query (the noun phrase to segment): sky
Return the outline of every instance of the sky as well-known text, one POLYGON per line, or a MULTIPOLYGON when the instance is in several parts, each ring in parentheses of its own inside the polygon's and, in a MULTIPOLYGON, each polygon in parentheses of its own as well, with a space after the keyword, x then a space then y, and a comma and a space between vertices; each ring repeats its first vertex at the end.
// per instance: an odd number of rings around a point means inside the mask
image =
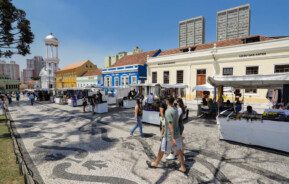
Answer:
POLYGON ((25 11, 27 17, 30 21, 32 30, 35 36, 34 42, 31 45, 31 54, 26 56, 14 56, 10 59, 16 61, 22 69, 26 66, 26 59, 31 58, 36 55, 45 56, 45 49, 44 40, 45 36, 52 32, 57 37, 60 42, 59 50, 60 68, 70 64, 89 59, 99 67, 104 67, 104 56, 113 55, 121 51, 130 51, 137 45, 145 51, 157 49, 165 50, 178 47, 178 22, 182 20, 198 16, 204 16, 205 20, 205 42, 212 42, 216 40, 216 13, 218 11, 249 3, 251 7, 251 34, 260 34, 270 36, 289 35, 289 25, 287 19, 289 16, 289 0, 11 0, 16 7, 25 11))

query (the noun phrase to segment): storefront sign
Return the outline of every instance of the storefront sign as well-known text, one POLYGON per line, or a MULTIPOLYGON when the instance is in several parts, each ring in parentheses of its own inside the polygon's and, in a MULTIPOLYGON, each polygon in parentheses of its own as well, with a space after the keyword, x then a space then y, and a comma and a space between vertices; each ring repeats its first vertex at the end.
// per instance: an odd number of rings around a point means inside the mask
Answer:
POLYGON ((239 55, 240 58, 247 57, 260 56, 268 54, 265 52, 261 52, 259 53, 255 53, 243 54, 239 55))
POLYGON ((175 64, 175 62, 167 62, 163 63, 158 63, 158 65, 166 65, 175 64))

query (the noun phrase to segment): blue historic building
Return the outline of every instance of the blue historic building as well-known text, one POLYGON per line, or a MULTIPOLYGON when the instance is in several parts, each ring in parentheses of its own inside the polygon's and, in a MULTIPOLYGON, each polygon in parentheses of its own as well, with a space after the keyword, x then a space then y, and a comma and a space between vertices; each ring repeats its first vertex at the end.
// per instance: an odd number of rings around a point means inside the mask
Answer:
POLYGON ((115 63, 112 67, 103 69, 102 72, 103 83, 105 87, 110 87, 127 86, 133 84, 144 83, 147 77, 147 68, 146 61, 148 57, 154 57, 158 55, 161 51, 159 50, 153 50, 155 51, 144 52, 131 55, 128 55, 123 57, 115 63))

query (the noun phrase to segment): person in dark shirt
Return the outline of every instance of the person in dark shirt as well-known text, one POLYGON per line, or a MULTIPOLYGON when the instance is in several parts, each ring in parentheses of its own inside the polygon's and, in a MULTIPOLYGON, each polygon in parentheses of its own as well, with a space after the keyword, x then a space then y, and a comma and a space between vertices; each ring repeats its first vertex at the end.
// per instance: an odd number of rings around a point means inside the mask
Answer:
POLYGON ((240 98, 236 98, 235 107, 235 112, 238 114, 242 109, 242 104, 239 99, 240 98))
POLYGON ((133 89, 132 92, 131 96, 132 96, 133 99, 137 94, 135 89, 133 89))
POLYGON ((246 111, 242 114, 247 115, 256 115, 257 113, 257 112, 253 110, 252 106, 248 105, 250 106, 247 106, 247 111, 246 111))
POLYGON ((160 99, 160 105, 159 109, 160 115, 159 113, 160 119, 160 126, 161 136, 163 136, 164 130, 165 116, 165 112, 167 108, 167 103, 166 105, 165 99, 160 99))
POLYGON ((97 101, 98 103, 102 103, 103 102, 102 99, 102 95, 99 89, 97 92, 97 101))

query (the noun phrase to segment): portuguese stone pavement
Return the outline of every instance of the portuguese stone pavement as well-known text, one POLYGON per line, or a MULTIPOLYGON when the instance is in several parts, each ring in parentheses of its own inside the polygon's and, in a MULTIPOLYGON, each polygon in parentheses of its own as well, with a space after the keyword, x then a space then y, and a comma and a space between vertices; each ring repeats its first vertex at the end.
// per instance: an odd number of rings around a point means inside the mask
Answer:
POLYGON ((185 125, 185 140, 186 146, 185 155, 187 168, 189 172, 185 175, 177 171, 178 161, 176 160, 166 162, 164 158, 158 169, 149 169, 145 161, 154 159, 160 144, 159 127, 151 125, 144 125, 145 138, 139 138, 137 130, 134 137, 129 137, 129 130, 133 123, 133 111, 109 106, 109 113, 92 115, 91 113, 81 113, 81 107, 70 107, 66 105, 50 104, 37 104, 31 107, 26 101, 22 101, 18 104, 11 105, 10 112, 17 130, 25 159, 29 165, 34 177, 41 183, 53 184, 58 183, 142 183, 259 183, 289 183, 289 159, 288 154, 262 148, 257 148, 219 140, 217 126, 213 120, 202 120, 191 117, 185 125))

